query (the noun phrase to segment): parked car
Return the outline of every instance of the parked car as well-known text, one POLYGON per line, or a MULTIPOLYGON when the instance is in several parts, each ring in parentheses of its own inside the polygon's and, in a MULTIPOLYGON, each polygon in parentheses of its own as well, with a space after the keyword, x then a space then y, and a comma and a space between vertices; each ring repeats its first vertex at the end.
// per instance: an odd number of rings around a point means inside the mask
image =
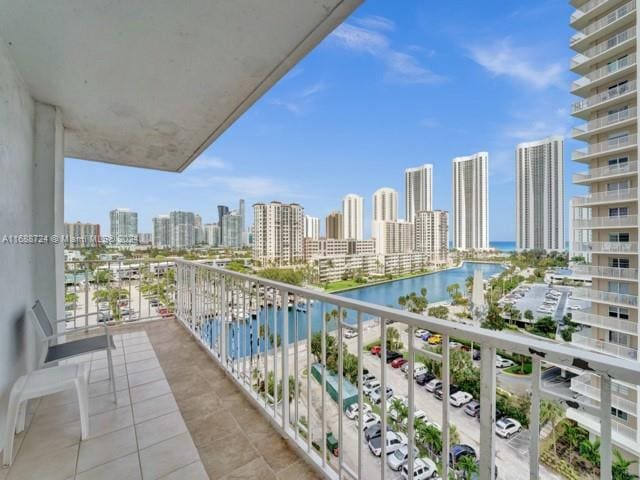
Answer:
POLYGON ((357 337, 358 333, 356 330, 351 329, 347 329, 344 334, 344 337, 348 339, 352 338, 357 337))
POLYGON ((379 388, 380 388, 380 383, 379 381, 374 379, 373 381, 367 382, 363 385, 363 393, 368 396, 375 390, 379 388))
POLYGON ((584 308, 580 305, 569 305, 568 308, 570 310, 581 310, 584 308))
POLYGON ((471 400, 466 406, 465 404, 464 411, 465 413, 470 416, 475 417, 479 416, 480 408, 480 404, 478 400, 471 400))
POLYGON ((371 348, 370 351, 371 354, 374 355, 380 356, 381 352, 381 347, 380 345, 376 345, 371 348))
POLYGON ((454 341, 450 341, 449 344, 449 348, 452 349, 456 349, 461 347, 462 345, 461 343, 454 341))
POLYGON ((424 329, 416 329, 414 332, 414 334, 416 338, 422 338, 422 336, 430 332, 424 329))
POLYGON ((154 298, 149 301, 150 306, 154 307, 158 307, 159 303, 158 299, 156 298, 154 298))
POLYGON ((394 351, 387 351, 386 354, 386 363, 388 364, 395 360, 395 359, 402 358, 402 354, 398 352, 394 351))
MULTIPOLYGON (((401 372, 405 374, 405 377, 409 376, 408 375, 409 364, 408 362, 404 364, 403 364, 401 368, 400 367, 401 372)), ((414 368, 415 370, 415 365, 414 368)))
MULTIPOLYGON (((366 442, 369 442, 372 438, 379 437, 382 429, 381 424, 374 424, 365 428, 363 434, 366 442)), ((387 425, 386 429, 388 433, 389 432, 393 431, 390 426, 387 425)))
POLYGON ((99 311, 97 314, 97 321, 100 322, 108 322, 113 320, 113 316, 111 312, 108 310, 102 310, 104 311, 99 311))
POLYGON ((458 391, 450 395, 449 401, 451 405, 458 408, 470 402, 474 398, 470 393, 462 391, 458 391))
MULTIPOLYGON (((426 422, 427 421, 427 417, 426 413, 422 410, 416 410, 414 413, 414 421, 421 420, 426 422)), ((402 424, 406 426, 408 423, 408 417, 405 417, 402 422, 402 424)))
POLYGON ((474 349, 473 351, 473 355, 471 356, 474 358, 472 359, 477 361, 481 359, 481 354, 479 349, 474 349))
POLYGON ((422 340, 426 342, 430 338, 432 334, 428 331, 422 335, 421 338, 422 340))
MULTIPOLYGON (((399 471, 402 467, 404 463, 408 461, 409 453, 409 449, 407 444, 401 446, 397 449, 392 454, 387 457, 387 463, 390 469, 395 471, 399 471)), ((418 458, 419 454, 419 450, 414 446, 414 458, 418 458)))
POLYGON ((381 422, 380 416, 372 412, 365 412, 362 418, 362 427, 363 431, 368 427, 372 426, 376 424, 380 424, 381 422))
MULTIPOLYGON (((370 400, 375 404, 377 404, 381 402, 381 398, 382 394, 381 391, 381 387, 379 387, 375 390, 373 390, 369 396, 370 400)), ((385 398, 387 399, 394 395, 393 394, 394 392, 392 387, 388 386, 386 388, 386 393, 385 398)))
POLYGON ((449 463, 451 467, 455 469, 456 466, 460 459, 464 457, 470 457, 477 460, 477 455, 474 448, 466 444, 455 444, 451 446, 449 453, 449 463))
POLYGON ((416 383, 420 385, 425 385, 436 378, 432 373, 427 372, 422 374, 417 377, 416 378, 416 383))
MULTIPOLYGON (((407 439, 406 435, 400 432, 388 431, 386 434, 385 454, 390 455, 403 445, 407 445, 407 439)), ((371 452, 376 456, 381 456, 382 450, 382 435, 370 439, 368 445, 371 452)))
POLYGON ((366 372, 368 373, 363 373, 362 380, 364 385, 365 384, 371 381, 376 380, 375 374, 374 376, 373 374, 366 372))
POLYGON ((496 367, 499 368, 507 368, 513 366, 515 363, 509 359, 504 358, 498 355, 497 357, 496 355, 496 367))
POLYGON ((420 375, 425 374, 423 373, 428 373, 428 369, 425 365, 421 364, 416 364, 414 367, 414 379, 415 379, 420 375))
POLYGON ((391 367, 394 368, 399 368, 408 363, 408 361, 404 358, 402 356, 391 361, 391 367))
MULTIPOLYGON (((420 458, 414 460, 414 467, 413 480, 425 480, 433 478, 437 475, 437 468, 434 462, 427 458, 420 458)), ((405 463, 402 468, 402 479, 409 480, 409 466, 405 463)))
POLYGON ((497 421, 495 430, 497 435, 503 438, 509 438, 515 434, 521 431, 522 427, 520 423, 516 420, 508 417, 506 417, 497 421))
MULTIPOLYGON (((434 395, 436 399, 441 400, 442 400, 443 394, 443 387, 442 385, 434 391, 434 395)), ((454 384, 450 384, 449 391, 450 395, 454 394, 460 390, 458 386, 454 384)))
MULTIPOLYGON (((359 407, 358 403, 352 403, 345 411, 345 415, 350 419, 357 419, 359 415, 359 407)), ((368 413, 366 412, 371 412, 371 406, 366 403, 363 403, 363 412, 368 413)))
POLYGON ((431 345, 437 345, 441 343, 442 342, 442 338, 441 335, 437 334, 436 335, 432 335, 428 338, 427 343, 431 345))
POLYGON ((442 381, 440 379, 434 378, 426 384, 425 388, 428 392, 433 393, 436 389, 442 385, 442 381))

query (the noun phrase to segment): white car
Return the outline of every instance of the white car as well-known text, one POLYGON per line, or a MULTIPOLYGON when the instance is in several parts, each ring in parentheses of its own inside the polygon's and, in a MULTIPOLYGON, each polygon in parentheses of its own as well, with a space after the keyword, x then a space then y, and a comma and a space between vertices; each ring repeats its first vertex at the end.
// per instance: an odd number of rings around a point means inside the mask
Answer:
MULTIPOLYGON (((382 390, 380 386, 378 388, 372 391, 369 396, 370 400, 375 404, 381 403, 382 394, 382 390)), ((388 399, 393 396, 393 388, 389 386, 386 387, 386 392, 385 399, 388 399)))
POLYGON ((413 374, 414 379, 423 374, 428 373, 428 368, 424 365, 422 364, 418 364, 414 366, 414 376, 413 374))
POLYGON ((380 416, 372 412, 365 412, 365 413, 362 418, 362 428, 363 430, 370 426, 377 424, 381 422, 380 416))
POLYGON ((500 356, 496 356, 496 367, 499 368, 506 368, 510 367, 514 365, 514 362, 508 359, 506 359, 500 356))
POLYGON ((543 306, 541 306, 537 308, 536 311, 540 313, 545 313, 549 314, 554 313, 554 310, 543 306))
MULTIPOLYGON (((437 468, 434 462, 427 458, 420 458, 414 460, 414 467, 413 480, 425 480, 433 478, 437 475, 437 468)), ((404 480, 409 480, 409 467, 407 463, 405 463, 402 468, 402 473, 401 475, 404 480)))
MULTIPOLYGON (((390 469, 395 471, 399 471, 406 462, 408 461, 409 451, 408 445, 402 445, 392 454, 387 456, 387 463, 390 469)), ((419 451, 414 445, 414 459, 417 459, 419 455, 419 451)))
POLYGON ((581 310, 584 308, 580 305, 571 305, 567 307, 569 308, 567 309, 572 310, 581 310))
MULTIPOLYGON (((403 445, 407 445, 407 436, 400 432, 386 431, 386 443, 385 452, 388 456, 393 453, 403 445)), ((371 452, 376 456, 381 456, 382 452, 382 436, 378 436, 369 440, 368 446, 371 452)))
POLYGON ((508 417, 504 417, 496 422, 496 429, 495 427, 496 434, 503 438, 509 438, 515 434, 521 431, 522 427, 520 423, 516 420, 508 417))
MULTIPOLYGON (((416 410, 414 413, 414 421, 416 421, 420 420, 425 422, 427 421, 427 417, 426 413, 422 410, 416 410)), ((408 417, 405 417, 402 422, 405 427, 408 423, 408 417)))
POLYGON ((376 376, 370 373, 365 373, 364 375, 363 373, 362 379, 363 385, 367 384, 369 382, 376 380, 376 376))
POLYGON ((380 386, 380 382, 374 379, 365 383, 363 386, 363 393, 368 396, 375 390, 379 388, 380 386))
POLYGON ((461 343, 454 341, 450 341, 449 344, 449 348, 452 349, 460 348, 462 345, 461 343))
POLYGON ((420 338, 427 333, 428 333, 428 331, 424 329, 416 329, 414 332, 414 334, 416 338, 420 338))
POLYGON ((400 371, 405 374, 405 378, 408 374, 409 366, 409 363, 407 362, 401 366, 400 371))
POLYGON ((348 339, 352 339, 351 338, 357 337, 358 333, 356 330, 351 329, 347 329, 344 334, 344 337, 348 339))
MULTIPOLYGON (((359 415, 359 407, 358 403, 353 403, 346 409, 345 414, 349 419, 357 419, 359 415)), ((363 411, 365 414, 372 411, 371 406, 366 403, 363 403, 363 411)))
POLYGON ((473 397, 469 392, 459 391, 450 395, 449 403, 455 407, 461 407, 471 401, 473 397))
POLYGON ((432 380, 426 384, 425 388, 428 392, 433 393, 436 389, 442 385, 442 381, 441 380, 436 378, 432 380))

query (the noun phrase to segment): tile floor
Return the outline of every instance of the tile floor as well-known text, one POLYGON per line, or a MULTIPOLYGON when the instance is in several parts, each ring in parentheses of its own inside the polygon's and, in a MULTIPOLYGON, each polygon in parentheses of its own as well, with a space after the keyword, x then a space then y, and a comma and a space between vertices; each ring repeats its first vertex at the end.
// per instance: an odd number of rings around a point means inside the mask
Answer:
POLYGON ((90 362, 90 438, 80 442, 80 424, 77 403, 74 392, 59 393, 31 403, 29 410, 29 428, 16 437, 12 468, 0 469, 0 480, 137 479, 254 479, 303 480, 320 478, 297 455, 181 326, 174 319, 117 328, 114 332, 117 348, 113 355, 118 403, 114 403, 110 391, 105 353, 100 352, 77 360, 90 362))

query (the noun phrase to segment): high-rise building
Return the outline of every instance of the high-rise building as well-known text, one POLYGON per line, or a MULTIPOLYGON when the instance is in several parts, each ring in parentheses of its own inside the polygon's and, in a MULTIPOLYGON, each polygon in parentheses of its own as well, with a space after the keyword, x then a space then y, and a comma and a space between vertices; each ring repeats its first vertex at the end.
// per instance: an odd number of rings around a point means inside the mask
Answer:
POLYGON ((99 246, 101 241, 100 236, 100 225, 96 224, 76 222, 77 223, 65 223, 65 248, 77 248, 94 247, 99 246))
POLYGON ((177 249, 190 248, 194 246, 195 235, 194 234, 195 216, 193 212, 174 211, 169 213, 170 221, 170 229, 171 235, 170 242, 170 246, 177 249))
POLYGON ((345 239, 358 240, 363 240, 363 197, 351 193, 344 196, 342 203, 343 225, 343 234, 345 239))
POLYGON ((205 243, 205 236, 202 221, 202 217, 198 214, 194 214, 194 245, 197 245, 205 243))
POLYGON ((111 243, 120 246, 128 246, 137 244, 138 226, 138 213, 124 207, 110 211, 110 229, 111 243))
POLYGON ((480 152, 467 156, 453 158, 452 187, 453 197, 452 201, 453 211, 453 247, 460 250, 475 249, 489 249, 488 198, 488 152, 480 152))
POLYGON ((410 222, 400 221, 374 221, 372 227, 372 236, 375 240, 375 247, 376 253, 381 255, 413 252, 415 248, 415 239, 414 224, 410 222))
POLYGON ((309 238, 314 240, 318 240, 320 236, 320 218, 316 217, 305 215, 304 220, 304 238, 309 238))
POLYGON ((414 222, 417 213, 424 210, 432 210, 432 175, 433 167, 430 163, 417 167, 405 169, 405 219, 409 222, 414 222))
POLYGON ((240 227, 241 231, 240 238, 240 247, 245 246, 248 242, 245 225, 246 227, 245 204, 245 200, 240 198, 239 203, 238 215, 240 216, 240 227))
POLYGON ((217 206, 218 216, 218 224, 220 231, 220 238, 219 242, 221 243, 222 241, 223 233, 223 229, 222 222, 224 215, 228 214, 229 212, 229 207, 224 205, 219 205, 217 206))
POLYGON ((169 215, 158 215, 152 219, 153 226, 152 241, 153 246, 157 248, 166 248, 171 246, 171 224, 169 215))
POLYGON ((218 247, 220 243, 220 228, 216 222, 211 224, 205 224, 204 226, 205 238, 205 242, 208 246, 213 247, 218 247))
POLYGON ((329 239, 344 239, 343 225, 343 216, 341 212, 335 211, 327 215, 325 219, 325 237, 329 239))
POLYGON ((304 212, 303 207, 297 204, 285 204, 275 201, 268 204, 260 203, 254 204, 253 251, 254 260, 267 264, 285 265, 303 261, 304 257, 303 231, 304 227, 304 212))
POLYGON ((552 250, 559 251, 564 250, 564 213, 563 136, 552 136, 541 140, 517 144, 516 152, 516 246, 517 250, 534 249, 552 250))
POLYGON ((448 255, 448 212, 440 210, 423 210, 418 212, 415 217, 415 250, 419 252, 427 254, 430 260, 435 263, 446 263, 448 255))
POLYGON ((233 211, 223 216, 222 237, 221 245, 230 248, 242 248, 242 243, 243 230, 242 227, 242 216, 237 212, 233 211))
POLYGON ((397 221, 398 217, 397 212, 397 191, 391 188, 384 187, 377 190, 373 195, 372 207, 373 209, 373 221, 397 221))
MULTIPOLYGON (((571 320, 581 326, 581 330, 573 334, 572 343, 577 346, 615 356, 638 366, 639 331, 638 324, 638 227, 638 180, 637 103, 638 99, 637 40, 637 3, 609 0, 590 2, 581 0, 571 2, 577 9, 571 17, 571 25, 576 31, 569 44, 576 52, 570 67, 579 77, 572 83, 571 92, 581 98, 572 106, 572 115, 583 122, 572 129, 574 139, 586 142, 586 146, 572 152, 572 159, 585 166, 585 170, 573 176, 574 183, 588 188, 588 194, 572 198, 571 204, 572 252, 587 257, 589 263, 575 267, 575 271, 592 276, 592 286, 573 289, 571 298, 588 300, 591 306, 588 311, 575 311, 571 320)), ((612 386, 612 445, 635 460, 640 456, 639 413, 640 392, 638 387, 613 381, 612 386)), ((598 406, 601 382, 599 376, 588 370, 571 380, 571 387, 578 394, 585 395, 598 406)), ((600 419, 578 409, 568 408, 567 415, 596 436, 600 434, 600 419)))

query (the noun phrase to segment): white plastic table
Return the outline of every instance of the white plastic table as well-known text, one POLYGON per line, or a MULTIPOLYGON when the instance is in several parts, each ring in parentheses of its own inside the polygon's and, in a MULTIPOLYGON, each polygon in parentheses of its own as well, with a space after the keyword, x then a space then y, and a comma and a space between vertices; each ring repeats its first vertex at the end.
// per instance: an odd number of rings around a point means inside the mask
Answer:
POLYGON ((25 426, 27 400, 33 399, 71 389, 76 389, 79 405, 81 424, 82 440, 86 439, 89 433, 88 412, 88 388, 89 370, 86 363, 77 363, 68 365, 49 367, 34 371, 17 379, 10 392, 4 447, 3 460, 3 465, 10 465, 12 461, 12 454, 14 434, 23 431, 25 426))

